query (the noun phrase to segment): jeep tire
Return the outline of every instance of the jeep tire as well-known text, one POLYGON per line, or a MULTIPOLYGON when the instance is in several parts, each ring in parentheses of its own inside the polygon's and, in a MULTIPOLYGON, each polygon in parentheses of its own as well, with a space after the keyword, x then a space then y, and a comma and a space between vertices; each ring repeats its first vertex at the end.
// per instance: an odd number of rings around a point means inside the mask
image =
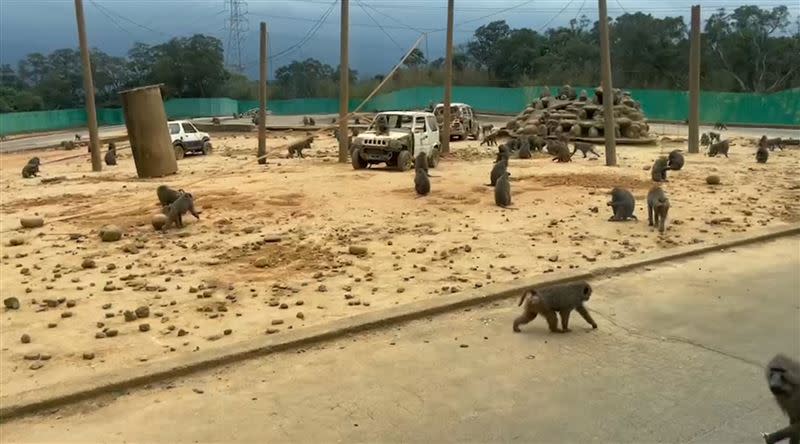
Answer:
POLYGON ((439 147, 434 147, 431 152, 431 154, 428 158, 428 164, 429 168, 436 168, 439 162, 440 158, 440 154, 439 147))
POLYGON ((175 144, 173 147, 174 153, 176 160, 180 160, 184 158, 184 154, 185 154, 183 145, 179 144, 175 144))
POLYGON ((410 169, 412 163, 412 159, 411 154, 409 150, 403 150, 398 153, 397 158, 397 165, 396 167, 398 171, 406 171, 410 169))
POLYGON ((204 140, 202 147, 202 151, 203 155, 207 155, 211 153, 212 149, 212 146, 210 141, 206 140, 205 142, 204 140))
POLYGON ((351 152, 351 159, 352 167, 357 170, 367 168, 367 161, 361 158, 359 149, 353 149, 351 152))

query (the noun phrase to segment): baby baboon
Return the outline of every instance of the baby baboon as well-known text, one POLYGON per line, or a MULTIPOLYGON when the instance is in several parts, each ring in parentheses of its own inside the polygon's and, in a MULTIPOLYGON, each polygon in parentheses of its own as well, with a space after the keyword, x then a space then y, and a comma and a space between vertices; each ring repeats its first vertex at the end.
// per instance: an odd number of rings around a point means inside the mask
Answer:
POLYGON ((526 324, 535 319, 539 313, 547 320, 550 331, 556 333, 570 332, 568 325, 570 313, 574 309, 596 330, 597 325, 584 306, 584 302, 588 300, 592 293, 592 288, 588 282, 584 281, 570 283, 529 290, 523 294, 518 305, 523 306, 523 313, 513 321, 513 332, 520 332, 519 326, 526 324), (561 330, 558 326, 556 313, 561 315, 561 330))
POLYGON ((548 152, 552 144, 555 152, 554 156, 552 161, 561 163, 570 162, 572 156, 566 143, 561 141, 549 141, 548 144, 548 152))
POLYGON ((420 152, 415 159, 415 189, 418 195, 426 195, 431 191, 431 186, 428 174, 428 169, 427 156, 424 152, 420 152))
POLYGON ((167 221, 162 228, 165 232, 173 223, 179 228, 183 228, 182 219, 182 215, 188 212, 192 214, 195 218, 199 220, 199 213, 195 210, 193 200, 192 194, 183 192, 173 203, 163 209, 164 212, 167 216, 167 221))
POLYGON ((505 173, 507 170, 509 158, 509 153, 501 147, 498 151, 498 156, 499 160, 495 163, 490 173, 490 186, 495 186, 497 182, 501 175, 505 173))
POLYGON ((496 146, 497 144, 497 133, 495 132, 493 133, 485 134, 480 144, 481 146, 485 144, 488 146, 496 146))
POLYGON ((667 182, 667 170, 669 169, 668 162, 668 158, 665 156, 660 156, 654 163, 651 172, 651 177, 654 182, 667 182))
POLYGON ((577 151, 581 151, 583 155, 583 159, 587 157, 587 151, 593 154, 597 157, 601 157, 594 149, 594 145, 589 143, 576 141, 574 144, 574 148, 571 154, 572 157, 577 151))
POLYGON ((669 169, 676 171, 681 170, 684 164, 684 157, 681 150, 674 150, 669 153, 668 158, 668 165, 669 169))
POLYGON ((717 154, 723 154, 728 159, 729 143, 728 139, 720 142, 711 144, 708 149, 708 157, 716 157, 717 154))
POLYGON ((31 178, 37 176, 39 172, 40 160, 38 157, 32 157, 28 162, 22 169, 22 178, 31 178))
POLYGON ((494 191, 495 197, 495 203, 499 206, 504 208, 511 205, 510 184, 509 178, 510 174, 508 171, 504 171, 497 180, 494 191))
POLYGON ((117 165, 116 152, 116 148, 114 143, 110 142, 108 146, 108 150, 105 155, 105 163, 110 166, 117 165))
POLYGON ((714 125, 714 129, 721 130, 726 130, 728 129, 725 123, 721 122, 716 122, 714 125))
POLYGON ((288 159, 296 156, 300 158, 305 158, 301 151, 304 149, 310 149, 313 141, 313 136, 309 136, 299 141, 295 142, 291 144, 287 147, 288 155, 288 159))
POLYGON ((769 155, 769 151, 766 146, 762 145, 759 145, 756 152, 755 156, 757 161, 757 163, 766 163, 768 159, 769 155))
POLYGON ((212 117, 211 122, 215 125, 219 125, 221 122, 219 118, 217 117, 212 117))
POLYGON ((166 207, 170 205, 178 199, 178 198, 185 193, 184 190, 180 189, 176 191, 165 185, 160 185, 157 189, 157 195, 162 207, 166 207))
POLYGON ((523 137, 518 140, 520 140, 518 156, 521 159, 530 159, 532 156, 530 148, 530 143, 528 137, 523 137))
POLYGON ((791 444, 800 444, 800 363, 789 358, 782 354, 778 354, 767 364, 766 373, 769 388, 781 410, 789 417, 789 426, 771 433, 761 433, 767 444, 773 444, 789 438, 791 444))
POLYGON ((484 138, 493 130, 494 126, 493 124, 486 124, 481 126, 481 130, 483 134, 484 138))
POLYGON ((707 146, 711 144, 711 140, 708 134, 707 133, 703 133, 700 138, 700 144, 704 146, 707 146))
POLYGON ((74 139, 76 142, 80 142, 81 140, 81 138, 80 134, 75 134, 74 139))
POLYGON ((634 197, 630 191, 624 188, 614 187, 611 192, 611 201, 606 204, 612 207, 613 214, 609 219, 609 221, 625 221, 629 219, 638 220, 636 216, 633 214, 635 209, 635 201, 634 197))
POLYGON ((711 143, 719 142, 721 141, 721 137, 720 134, 712 131, 708 133, 709 139, 711 143))
POLYGON ((657 185, 651 188, 647 195, 648 215, 648 225, 657 227, 660 233, 665 232, 665 224, 669 209, 670 209, 670 202, 662 188, 657 185))

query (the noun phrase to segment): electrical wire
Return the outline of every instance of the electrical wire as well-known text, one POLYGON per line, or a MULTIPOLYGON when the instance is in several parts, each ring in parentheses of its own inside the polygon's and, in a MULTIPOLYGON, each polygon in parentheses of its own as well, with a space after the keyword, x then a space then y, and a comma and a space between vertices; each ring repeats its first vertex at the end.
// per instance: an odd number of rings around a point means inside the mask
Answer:
POLYGON ((562 9, 553 16, 541 27, 539 31, 540 33, 544 32, 551 23, 559 16, 572 4, 574 0, 569 0, 562 9))
POLYGON ((355 0, 356 3, 361 9, 378 27, 389 39, 400 51, 405 51, 405 48, 400 45, 380 24, 367 10, 363 5, 360 0, 355 0))
POLYGON ((118 28, 132 37, 136 37, 131 31, 124 27, 111 15, 107 12, 97 3, 93 0, 90 0, 93 6, 102 14, 112 23, 118 28))
POLYGON ((145 30, 151 33, 155 33, 164 36, 170 36, 163 32, 154 29, 136 22, 108 8, 97 3, 92 0, 92 3, 99 9, 104 10, 110 14, 133 25, 145 30))

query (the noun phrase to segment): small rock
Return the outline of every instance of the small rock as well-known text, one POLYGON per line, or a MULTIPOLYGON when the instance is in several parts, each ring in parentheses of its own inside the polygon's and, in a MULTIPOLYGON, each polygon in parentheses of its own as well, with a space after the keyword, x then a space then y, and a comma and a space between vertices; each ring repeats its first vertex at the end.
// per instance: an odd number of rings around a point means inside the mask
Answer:
POLYGON ((559 258, 560 257, 556 254, 552 255, 547 259, 551 262, 557 262, 559 258))
POLYGON ((470 346, 467 344, 460 344, 460 348, 467 348, 470 346))
POLYGON ((23 334, 20 339, 21 343, 26 344, 30 343, 31 341, 31 337, 27 334, 23 334))
POLYGON ((318 286, 317 291, 320 292, 327 292, 327 287, 323 284, 322 284, 318 286))
POLYGON ((178 330, 177 335, 179 337, 180 337, 184 336, 188 334, 188 331, 185 330, 181 328, 181 329, 178 330))
POLYGON ((150 330, 150 328, 149 324, 145 323, 139 325, 139 331, 142 332, 146 332, 150 330))
POLYGON ((193 388, 192 391, 198 394, 203 394, 204 392, 204 390, 197 388, 193 388))
POLYGON ((223 332, 224 335, 228 335, 232 334, 232 329, 225 329, 223 332))
POLYGON ((396 292, 399 293, 403 293, 405 292, 405 288, 404 287, 401 287, 397 288, 396 292))
POLYGON ((9 245, 12 246, 19 246, 24 244, 25 242, 24 238, 20 237, 12 237, 9 241, 9 245))
POLYGON ((280 309, 288 309, 288 304, 284 303, 281 303, 279 306, 280 309))
POLYGON ((15 297, 10 297, 3 300, 4 304, 4 306, 8 309, 13 310, 17 310, 21 307, 20 306, 19 300, 15 297))
POLYGON ((87 258, 83 260, 81 265, 83 269, 91 269, 96 268, 96 263, 93 259, 87 258))
POLYGON ((302 312, 298 312, 296 315, 297 318, 303 320, 304 320, 305 317, 303 313, 302 312))
POLYGON ((118 226, 112 225, 106 225, 100 229, 100 237, 103 242, 112 242, 119 241, 122 237, 122 230, 118 226))
POLYGON ((95 355, 94 353, 90 352, 84 352, 82 356, 84 360, 90 360, 94 359, 95 355))
POLYGON ((69 308, 75 307, 76 303, 76 301, 74 300, 70 300, 66 301, 66 306, 69 308))
POLYGON ((118 330, 114 329, 108 329, 110 330, 106 330, 105 335, 106 333, 106 337, 114 337, 118 335, 118 330))
POLYGON ((61 313, 61 318, 69 318, 73 315, 71 311, 66 311, 61 313))
POLYGON ((220 339, 224 336, 220 334, 216 334, 214 335, 209 336, 206 338, 208 341, 212 341, 212 342, 220 339))
POLYGON ((22 217, 20 220, 20 225, 24 228, 34 228, 43 227, 44 221, 42 217, 31 216, 33 217, 22 217))
POLYGON ((253 264, 255 267, 262 268, 266 267, 270 264, 268 258, 264 257, 260 257, 255 260, 253 264))
POLYGON ((366 255, 368 251, 366 247, 362 246, 358 246, 353 245, 349 246, 349 252, 350 254, 359 256, 366 255))
POLYGON ((138 254, 139 250, 137 246, 132 244, 130 244, 123 247, 123 251, 128 253, 131 254, 138 254))
POLYGON ((106 337, 106 334, 103 332, 98 332, 95 334, 95 338, 98 339, 102 339, 106 337))
POLYGON ((155 230, 161 230, 164 226, 167 223, 168 219, 166 215, 162 213, 156 213, 151 216, 151 224, 155 230))
POLYGON ((145 318, 149 316, 150 312, 149 313, 149 308, 146 306, 141 306, 135 309, 135 314, 137 318, 145 318))
POLYGON ((706 179, 706 183, 710 185, 719 185, 721 182, 720 177, 716 175, 708 175, 706 179))
POLYGON ((31 364, 29 368, 32 370, 37 370, 43 367, 45 365, 41 362, 35 362, 31 364))
POLYGON ((24 360, 33 360, 31 361, 39 360, 40 358, 40 353, 27 353, 29 354, 25 354, 23 357, 24 360))
POLYGON ((133 312, 129 310, 125 310, 123 313, 125 321, 127 322, 131 322, 136 320, 137 319, 138 319, 137 315, 133 312))
POLYGON ((271 325, 279 325, 283 324, 284 321, 280 319, 276 319, 271 321, 271 325))
POLYGON ((269 328, 266 330, 266 334, 274 334, 280 331, 278 330, 280 329, 270 328, 269 328))

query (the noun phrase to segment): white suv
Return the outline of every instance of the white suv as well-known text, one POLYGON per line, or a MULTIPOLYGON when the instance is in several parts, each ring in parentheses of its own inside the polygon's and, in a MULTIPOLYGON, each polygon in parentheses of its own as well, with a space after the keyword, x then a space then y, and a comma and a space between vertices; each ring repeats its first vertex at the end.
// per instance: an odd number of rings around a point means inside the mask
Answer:
POLYGON ((377 114, 372 124, 367 131, 363 132, 353 139, 351 157, 353 169, 361 169, 373 164, 384 163, 401 171, 406 171, 412 166, 414 157, 421 153, 427 156, 429 167, 435 168, 439 161, 440 151, 439 129, 434 114, 427 112, 415 112, 391 111, 377 114))
POLYGON ((191 122, 182 120, 180 121, 168 121, 168 127, 176 159, 178 160, 183 159, 185 153, 190 152, 199 152, 205 155, 210 153, 212 147, 209 134, 199 131, 191 122))

